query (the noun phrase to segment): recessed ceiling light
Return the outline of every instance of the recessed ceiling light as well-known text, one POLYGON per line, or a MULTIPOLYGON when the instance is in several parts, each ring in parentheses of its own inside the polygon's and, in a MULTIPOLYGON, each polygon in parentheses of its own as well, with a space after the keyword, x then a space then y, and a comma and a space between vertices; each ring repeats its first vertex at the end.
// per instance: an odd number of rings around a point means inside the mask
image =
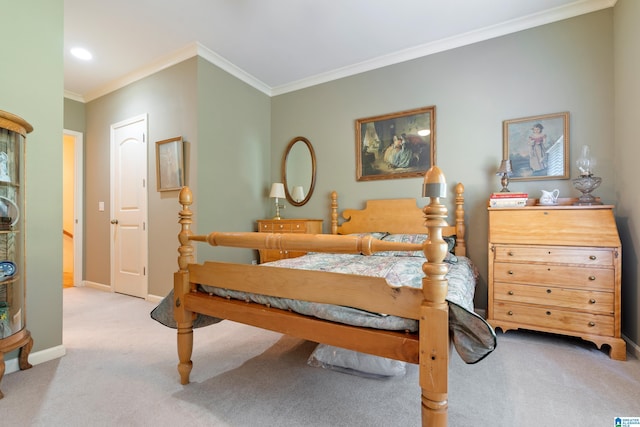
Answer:
POLYGON ((87 50, 83 48, 77 47, 70 50, 71 54, 78 58, 83 60, 87 60, 87 61, 92 59, 92 54, 87 50))

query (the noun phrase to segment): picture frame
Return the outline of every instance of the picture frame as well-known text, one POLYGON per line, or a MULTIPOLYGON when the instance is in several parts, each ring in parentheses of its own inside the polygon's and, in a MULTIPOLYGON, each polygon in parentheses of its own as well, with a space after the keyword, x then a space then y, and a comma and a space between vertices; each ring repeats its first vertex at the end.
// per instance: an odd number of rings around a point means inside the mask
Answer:
POLYGON ((156 142, 156 172, 157 192, 180 190, 185 185, 184 162, 184 147, 182 137, 177 137, 156 142))
POLYGON ((425 172, 435 164, 436 155, 435 144, 435 120, 436 106, 429 106, 416 109, 359 119, 355 121, 356 135, 356 181, 363 181, 418 177, 423 177, 425 172))
POLYGON ((570 144, 569 125, 569 112, 555 113, 508 120, 503 121, 503 158, 511 161, 513 171, 509 181, 569 179, 569 148, 570 144))

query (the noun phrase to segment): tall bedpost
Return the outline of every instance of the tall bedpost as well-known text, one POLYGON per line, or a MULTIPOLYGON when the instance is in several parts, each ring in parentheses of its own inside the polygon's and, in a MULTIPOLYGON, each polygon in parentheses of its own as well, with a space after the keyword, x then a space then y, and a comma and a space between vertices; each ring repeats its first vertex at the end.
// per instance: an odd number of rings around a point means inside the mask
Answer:
POLYGON ((336 191, 332 191, 331 196, 331 234, 337 234, 338 226, 338 210, 337 193, 336 191))
POLYGON ((420 313, 420 385, 422 389, 422 426, 443 427, 447 425, 448 393, 449 335, 448 306, 445 300, 448 286, 445 276, 448 271, 447 265, 443 262, 448 247, 442 236, 442 230, 446 226, 447 208, 440 202, 440 198, 446 197, 446 183, 444 175, 436 165, 426 172, 424 183, 424 195, 430 198, 430 203, 423 208, 428 236, 422 247, 428 261, 423 264, 424 277, 422 283, 424 298, 420 313))
POLYGON ((456 239, 456 243, 455 254, 461 256, 466 256, 465 226, 464 217, 464 186, 462 183, 458 183, 455 188, 455 217, 456 239))
POLYGON ((182 384, 188 384, 192 365, 191 357, 193 348, 193 322, 194 314, 190 311, 186 310, 183 303, 185 295, 191 291, 190 286, 189 273, 187 268, 188 264, 194 262, 194 248, 189 238, 192 234, 191 227, 193 214, 190 208, 193 202, 192 191, 187 187, 183 187, 179 194, 179 203, 183 206, 178 216, 181 229, 177 237, 180 243, 178 261, 179 271, 174 274, 174 315, 177 325, 177 344, 179 360, 178 369, 182 384))

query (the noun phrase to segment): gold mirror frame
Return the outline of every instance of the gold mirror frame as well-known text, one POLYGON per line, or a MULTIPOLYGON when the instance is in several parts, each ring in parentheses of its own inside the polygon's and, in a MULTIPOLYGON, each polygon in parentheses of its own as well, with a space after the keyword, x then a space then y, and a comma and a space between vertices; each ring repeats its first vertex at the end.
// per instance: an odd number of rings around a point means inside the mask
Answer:
POLYGON ((281 172, 284 185, 286 198, 289 203, 294 206, 304 206, 310 199, 314 190, 316 178, 316 159, 314 150, 309 140, 301 136, 297 136, 290 141, 285 151, 282 162, 281 172), (304 182, 305 185, 309 184, 308 189, 305 189, 305 198, 300 201, 295 201, 292 196, 290 191, 289 184, 287 181, 287 163, 293 148, 297 143, 304 143, 309 152, 311 164, 311 183, 304 182))

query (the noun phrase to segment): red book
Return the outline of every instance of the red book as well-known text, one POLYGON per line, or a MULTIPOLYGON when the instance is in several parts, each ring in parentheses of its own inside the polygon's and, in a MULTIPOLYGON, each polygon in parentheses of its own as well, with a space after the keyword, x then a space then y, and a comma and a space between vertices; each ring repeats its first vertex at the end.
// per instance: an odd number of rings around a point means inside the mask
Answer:
POLYGON ((528 198, 528 193, 518 192, 498 192, 496 193, 492 193, 490 197, 490 198, 494 199, 511 198, 528 198))

